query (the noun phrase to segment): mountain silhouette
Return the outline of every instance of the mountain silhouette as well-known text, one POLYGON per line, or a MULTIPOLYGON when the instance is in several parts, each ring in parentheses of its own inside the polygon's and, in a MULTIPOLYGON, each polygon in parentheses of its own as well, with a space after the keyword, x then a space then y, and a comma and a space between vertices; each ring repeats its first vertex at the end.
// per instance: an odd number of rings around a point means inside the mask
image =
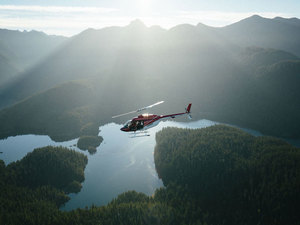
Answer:
MULTIPOLYGON (((161 28, 157 26, 146 27, 141 21, 137 20, 124 27, 109 27, 98 30, 88 29, 73 37, 65 40, 63 44, 35 66, 29 69, 5 86, 0 93, 0 107, 15 106, 6 109, 0 116, 0 121, 14 111, 20 111, 20 117, 26 108, 22 103, 22 110, 18 109, 16 102, 26 99, 26 106, 30 107, 30 112, 43 105, 30 104, 30 98, 34 95, 36 100, 39 95, 66 84, 75 80, 87 81, 92 95, 85 101, 76 107, 88 107, 90 121, 84 122, 103 123, 116 111, 129 111, 158 99, 168 100, 160 109, 167 112, 172 112, 184 107, 187 101, 193 103, 193 114, 195 118, 205 118, 224 122, 228 122, 262 131, 262 132, 279 136, 294 137, 299 136, 299 128, 300 103, 296 100, 300 95, 299 91, 294 87, 299 78, 297 74, 299 67, 298 49, 300 45, 299 30, 297 28, 298 20, 281 19, 267 19, 256 15, 236 23, 222 28, 214 28, 200 24, 196 26, 185 24, 179 25, 167 30, 161 28), (285 79, 284 86, 278 85, 284 76, 292 79, 285 79), (276 71, 280 71, 285 76, 279 75, 276 71), (293 91, 289 91, 291 86, 293 91)), ((81 88, 80 84, 77 88, 68 88, 68 96, 78 96, 74 93, 81 88)), ((74 106, 67 108, 74 115, 74 106)), ((81 110, 83 118, 86 114, 81 110)), ((63 105, 63 101, 57 104, 63 105)), ((53 118, 50 114, 47 118, 53 118)))
POLYGON ((222 28, 217 28, 219 31, 219 33, 229 40, 242 46, 257 46, 267 48, 271 48, 278 49, 290 52, 297 55, 299 58, 300 54, 300 48, 299 44, 300 36, 300 20, 295 18, 287 19, 277 17, 273 19, 264 18, 257 15, 253 16, 245 19, 233 24, 227 26, 222 28))

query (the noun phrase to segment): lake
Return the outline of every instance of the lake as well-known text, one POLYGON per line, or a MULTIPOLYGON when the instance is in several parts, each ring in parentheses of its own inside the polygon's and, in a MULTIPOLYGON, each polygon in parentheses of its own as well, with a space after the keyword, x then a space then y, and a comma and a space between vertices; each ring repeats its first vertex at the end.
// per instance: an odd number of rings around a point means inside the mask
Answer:
MULTIPOLYGON (((60 209, 65 210, 70 210, 87 206, 96 205, 105 205, 120 194, 129 190, 134 190, 138 192, 142 192, 148 195, 152 195, 156 189, 162 187, 163 183, 158 177, 155 168, 154 161, 155 133, 165 127, 191 128, 192 129, 208 127, 218 123, 204 119, 186 123, 180 122, 166 121, 162 122, 157 126, 149 130, 150 136, 138 137, 132 138, 134 135, 119 131, 122 125, 111 123, 100 127, 100 134, 104 140, 98 148, 96 153, 92 155, 80 150, 73 145, 77 143, 77 139, 65 142, 54 142, 48 136, 34 135, 25 135, 8 138, 4 140, 0 140, 0 150, 4 154, 0 154, 0 158, 4 160, 6 164, 20 159, 35 148, 49 145, 69 147, 83 153, 88 156, 88 163, 85 172, 85 180, 82 184, 82 188, 80 192, 76 194, 70 194, 71 199, 60 209)), ((259 132, 247 129, 242 129, 256 136, 262 135, 259 132)))
POLYGON ((61 209, 68 210, 93 204, 100 205, 105 205, 120 194, 129 190, 134 190, 138 192, 142 192, 148 195, 153 195, 156 189, 164 185, 157 175, 154 162, 155 133, 163 128, 169 126, 187 128, 208 127, 217 123, 205 120, 195 122, 187 123, 181 123, 169 121, 162 122, 157 126, 149 130, 150 136, 138 137, 133 138, 132 134, 121 132, 120 129, 122 125, 111 123, 101 127, 99 135, 104 139, 102 143, 97 149, 97 153, 88 157, 89 161, 85 171, 85 179, 81 192, 77 194, 70 194, 71 200, 61 209))
POLYGON ((70 140, 72 141, 60 142, 56 142, 50 139, 50 137, 45 135, 22 135, 18 136, 15 136, 0 140, 0 152, 4 153, 0 154, 0 158, 4 161, 6 165, 14 161, 20 160, 21 159, 28 153, 32 151, 33 151, 33 149, 42 147, 50 145, 55 146, 62 146, 67 147, 73 149, 80 150, 76 147, 73 146, 77 144, 78 139, 70 140))

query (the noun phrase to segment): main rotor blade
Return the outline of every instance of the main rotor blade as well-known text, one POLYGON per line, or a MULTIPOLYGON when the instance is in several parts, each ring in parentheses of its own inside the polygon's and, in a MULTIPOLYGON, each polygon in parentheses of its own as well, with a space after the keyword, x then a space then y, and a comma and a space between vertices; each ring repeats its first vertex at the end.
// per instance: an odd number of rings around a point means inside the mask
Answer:
POLYGON ((132 111, 127 113, 117 115, 112 117, 113 118, 121 117, 122 116, 134 113, 138 112, 136 111, 132 111))
POLYGON ((158 102, 157 102, 151 105, 141 108, 137 110, 126 113, 121 114, 111 117, 114 118, 115 118, 130 114, 142 111, 149 108, 153 108, 152 107, 163 103, 165 101, 160 101, 158 102))
POLYGON ((163 103, 165 101, 160 101, 158 102, 153 104, 142 108, 137 110, 137 112, 139 112, 149 108, 153 108, 152 107, 163 103))

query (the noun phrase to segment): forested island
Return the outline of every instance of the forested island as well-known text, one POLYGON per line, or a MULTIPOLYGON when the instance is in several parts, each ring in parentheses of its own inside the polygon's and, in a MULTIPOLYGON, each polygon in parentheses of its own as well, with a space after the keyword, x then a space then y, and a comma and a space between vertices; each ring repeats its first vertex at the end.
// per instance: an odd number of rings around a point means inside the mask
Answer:
POLYGON ((78 148, 82 150, 88 150, 89 153, 92 154, 96 153, 97 149, 96 148, 100 145, 103 140, 104 139, 100 136, 82 136, 78 139, 77 146, 78 148))
POLYGON ((133 191, 129 191, 120 195, 105 206, 93 206, 68 212, 60 211, 59 207, 69 199, 64 193, 74 192, 70 184, 82 182, 86 157, 79 153, 65 149, 49 147, 35 150, 21 160, 6 166, 1 160, 0 168, 1 196, 1 207, 0 224, 154 224, 210 224, 214 225, 221 224, 236 225, 245 224, 285 224, 293 225, 299 224, 298 210, 300 202, 300 149, 293 146, 279 139, 271 137, 255 137, 236 128, 222 125, 215 126, 197 130, 173 128, 166 128, 156 134, 156 145, 154 155, 155 164, 158 174, 162 179, 165 187, 157 190, 153 196, 149 196, 133 191), (65 181, 62 177, 69 177, 65 181))

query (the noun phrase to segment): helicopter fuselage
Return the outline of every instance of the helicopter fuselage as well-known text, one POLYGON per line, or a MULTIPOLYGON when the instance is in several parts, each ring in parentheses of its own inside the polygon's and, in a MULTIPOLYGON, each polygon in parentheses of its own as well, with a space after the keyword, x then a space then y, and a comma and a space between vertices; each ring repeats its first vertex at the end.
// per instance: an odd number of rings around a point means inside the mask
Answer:
POLYGON ((137 117, 133 118, 133 119, 128 121, 120 130, 126 132, 133 132, 141 130, 145 130, 153 127, 157 125, 162 119, 169 118, 174 118, 181 115, 187 114, 190 112, 188 111, 184 113, 171 114, 169 115, 160 115, 146 114, 142 114, 137 117))

